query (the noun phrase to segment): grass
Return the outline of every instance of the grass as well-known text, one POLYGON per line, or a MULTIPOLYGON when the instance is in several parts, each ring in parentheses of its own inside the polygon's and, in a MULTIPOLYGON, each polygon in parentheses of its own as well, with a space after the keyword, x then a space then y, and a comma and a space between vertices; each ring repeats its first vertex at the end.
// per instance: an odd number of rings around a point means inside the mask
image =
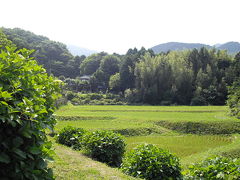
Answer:
POLYGON ((206 151, 212 148, 214 148, 226 145, 232 143, 232 138, 228 136, 206 135, 202 136, 194 135, 190 135, 168 136, 163 136, 157 135, 159 136, 153 135, 155 136, 140 136, 130 137, 126 138, 127 148, 129 150, 134 148, 135 147, 140 144, 147 143, 154 144, 159 147, 162 148, 167 149, 172 153, 176 154, 177 156, 181 158, 206 151))
POLYGON ((232 143, 226 145, 220 146, 213 148, 207 150, 199 153, 190 155, 181 159, 181 163, 184 168, 193 163, 196 163, 201 161, 204 160, 209 157, 218 155, 222 155, 233 158, 240 158, 240 136, 239 134, 235 134, 231 136, 232 138, 232 143), (239 153, 235 154, 236 150, 239 153))
POLYGON ((68 125, 76 127, 81 127, 89 130, 104 129, 113 129, 140 128, 156 128, 155 123, 160 121, 179 122, 221 122, 240 121, 235 118, 227 116, 227 106, 192 106, 194 107, 186 106, 72 106, 68 105, 61 108, 56 112, 57 116, 65 117, 74 116, 78 116, 79 120, 75 121, 66 121, 62 120, 57 123, 56 128, 57 131, 63 128, 68 125))
MULTIPOLYGON (((138 132, 138 136, 126 137, 127 151, 131 150, 139 144, 144 143, 149 143, 154 144, 162 148, 166 149, 180 157, 181 163, 184 168, 193 163, 201 161, 212 155, 224 155, 232 157, 240 157, 240 135, 231 135, 226 136, 220 135, 188 135, 183 133, 184 131, 177 132, 167 126, 172 124, 176 126, 183 124, 188 125, 192 123, 198 123, 213 126, 217 124, 228 125, 236 123, 240 123, 239 119, 228 116, 228 110, 226 106, 76 106, 68 105, 60 108, 56 113, 60 120, 58 122, 56 126, 56 131, 68 126, 80 127, 89 130, 105 129, 120 132, 130 131, 129 135, 135 135, 131 132, 138 132), (149 130, 150 133, 145 135, 140 134, 149 130), (166 126, 162 127, 161 122, 165 122, 166 126)), ((92 160, 84 156, 80 153, 59 145, 55 144, 56 152, 55 162, 51 164, 58 179, 131 179, 131 177, 123 175, 120 171, 109 167, 101 163, 92 160)), ((196 129, 200 128, 196 125, 196 129)))
POLYGON ((111 168, 104 164, 93 160, 83 155, 79 152, 75 151, 70 148, 54 143, 54 147, 56 155, 54 157, 54 161, 48 164, 53 170, 54 175, 56 178, 56 180, 61 180, 59 179, 66 180, 94 180, 98 179, 107 180, 122 180, 120 179, 132 180, 137 179, 124 174, 119 170, 115 168, 111 168))

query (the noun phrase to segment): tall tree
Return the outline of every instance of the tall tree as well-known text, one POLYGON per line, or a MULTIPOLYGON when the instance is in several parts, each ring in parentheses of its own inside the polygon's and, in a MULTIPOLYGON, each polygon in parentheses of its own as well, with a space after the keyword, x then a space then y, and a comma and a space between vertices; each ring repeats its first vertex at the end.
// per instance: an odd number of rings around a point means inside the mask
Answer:
POLYGON ((94 54, 90 56, 89 56, 85 59, 83 61, 80 66, 80 74, 83 75, 91 75, 97 71, 97 70, 100 66, 101 60, 104 59, 102 58, 108 54, 106 53, 102 52, 100 53, 94 54))

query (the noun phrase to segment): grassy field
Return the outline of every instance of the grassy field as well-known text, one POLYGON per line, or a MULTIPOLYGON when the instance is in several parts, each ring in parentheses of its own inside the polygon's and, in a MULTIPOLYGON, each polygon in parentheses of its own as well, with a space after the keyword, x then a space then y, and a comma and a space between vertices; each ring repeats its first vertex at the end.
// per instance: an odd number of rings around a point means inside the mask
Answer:
MULTIPOLYGON (((197 123, 214 126, 218 124, 224 128, 226 126, 231 129, 239 128, 240 122, 238 119, 228 116, 228 110, 226 106, 200 106, 196 107, 184 106, 75 106, 69 105, 60 108, 56 113, 59 119, 55 130, 58 131, 67 126, 80 127, 89 130, 105 129, 122 132, 135 130, 141 133, 136 136, 125 137, 127 145, 127 151, 131 150, 139 144, 146 143, 154 144, 162 148, 166 149, 180 157, 181 163, 185 168, 192 163, 198 162, 210 156, 218 154, 223 155, 239 157, 240 153, 240 138, 239 134, 219 135, 209 134, 205 135, 193 134, 186 134, 167 127, 170 125, 164 127, 162 122, 179 123, 185 127, 189 123, 197 123), (147 134, 141 134, 144 128, 148 130, 154 129, 147 134)), ((104 165, 100 167, 90 159, 87 159, 78 152, 72 152, 72 150, 66 148, 55 144, 57 154, 55 163, 52 165, 59 179, 65 179, 61 177, 76 177, 76 179, 81 179, 78 175, 77 166, 85 166, 79 169, 83 172, 83 178, 92 179, 115 179, 129 179, 130 177, 122 175, 121 173, 115 169, 112 170, 109 176, 104 173, 108 167, 104 165), (90 163, 95 164, 94 168, 85 168, 90 163), (85 162, 82 164, 77 164, 76 159, 85 162), (72 172, 70 169, 72 163, 74 167, 72 172), (75 155, 80 157, 73 158, 75 155), (63 168, 67 169, 62 171, 63 168), (72 153, 73 155, 67 155, 72 153)))
POLYGON ((113 129, 136 128, 151 128, 156 127, 155 123, 160 121, 181 122, 187 122, 191 121, 196 122, 221 122, 240 121, 227 115, 227 107, 223 106, 201 106, 197 107, 181 106, 64 106, 55 113, 59 116, 67 117, 72 116, 78 116, 77 121, 59 121, 56 127, 56 130, 62 129, 64 127, 68 125, 76 127, 81 127, 87 129, 93 130, 100 129, 113 129))
POLYGON ((130 137, 126 138, 127 148, 128 150, 132 149, 138 145, 140 144, 147 143, 154 144, 159 147, 166 149, 167 149, 171 152, 176 154, 178 157, 182 158, 191 155, 203 152, 216 147, 227 145, 233 142, 231 137, 224 136, 208 135, 202 136, 194 135, 190 135, 168 136, 158 136, 154 135, 156 136, 138 136, 130 137))

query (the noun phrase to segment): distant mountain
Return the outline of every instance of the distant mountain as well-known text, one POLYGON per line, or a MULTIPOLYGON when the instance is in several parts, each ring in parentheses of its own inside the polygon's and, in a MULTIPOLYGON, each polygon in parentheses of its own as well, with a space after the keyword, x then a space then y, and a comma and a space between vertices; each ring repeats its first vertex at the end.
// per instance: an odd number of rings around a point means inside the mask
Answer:
POLYGON ((228 42, 224 44, 222 44, 216 48, 222 50, 226 50, 231 54, 235 54, 239 52, 240 50, 240 43, 238 42, 228 42))
POLYGON ((189 43, 173 42, 170 42, 166 43, 160 44, 151 48, 156 54, 161 52, 174 51, 189 49, 195 49, 193 48, 199 49, 202 47, 211 48, 216 47, 214 48, 222 50, 226 50, 231 54, 235 54, 240 51, 240 43, 236 42, 228 42, 224 44, 217 44, 213 46, 207 45, 208 44, 193 43, 189 43))
POLYGON ((211 46, 205 44, 195 43, 187 43, 173 42, 170 42, 166 43, 160 44, 151 48, 155 53, 165 52, 170 51, 177 51, 188 49, 192 49, 196 48, 198 49, 202 47, 212 48, 211 47, 211 46))
POLYGON ((75 56, 77 55, 79 56, 83 55, 88 56, 92 54, 97 53, 97 51, 86 49, 88 48, 84 48, 73 45, 67 45, 68 50, 75 56))

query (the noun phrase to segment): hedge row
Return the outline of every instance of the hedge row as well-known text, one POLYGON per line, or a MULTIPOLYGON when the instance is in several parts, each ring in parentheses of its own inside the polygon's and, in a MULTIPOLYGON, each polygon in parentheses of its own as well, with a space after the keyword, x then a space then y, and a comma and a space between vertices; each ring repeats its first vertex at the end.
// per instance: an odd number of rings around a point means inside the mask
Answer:
POLYGON ((86 155, 88 155, 94 159, 99 161, 102 162, 106 163, 111 166, 120 166, 120 165, 122 161, 122 157, 125 151, 125 146, 126 146, 122 136, 111 131, 102 130, 91 132, 86 131, 81 128, 76 128, 68 126, 61 130, 57 136, 57 142, 64 145, 71 147, 76 150, 80 150, 82 149, 86 155))

